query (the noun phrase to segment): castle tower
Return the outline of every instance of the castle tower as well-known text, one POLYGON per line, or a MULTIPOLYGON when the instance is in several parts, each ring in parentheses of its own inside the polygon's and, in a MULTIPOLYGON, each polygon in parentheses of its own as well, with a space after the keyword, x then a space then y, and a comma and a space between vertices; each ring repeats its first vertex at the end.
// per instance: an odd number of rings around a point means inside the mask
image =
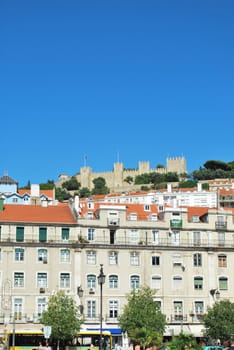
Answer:
POLYGON ((123 163, 114 163, 114 175, 113 179, 114 185, 113 183, 114 187, 115 188, 122 187, 123 185, 123 176, 124 170, 123 163))
POLYGON ((80 170, 80 177, 81 187, 92 188, 91 177, 92 169, 89 167, 81 167, 80 170))
POLYGON ((187 173, 186 159, 183 157, 177 157, 173 158, 167 158, 167 172, 175 172, 179 174, 187 173))
POLYGON ((139 160, 138 165, 139 174, 149 173, 150 171, 150 162, 148 161, 140 161, 139 160))

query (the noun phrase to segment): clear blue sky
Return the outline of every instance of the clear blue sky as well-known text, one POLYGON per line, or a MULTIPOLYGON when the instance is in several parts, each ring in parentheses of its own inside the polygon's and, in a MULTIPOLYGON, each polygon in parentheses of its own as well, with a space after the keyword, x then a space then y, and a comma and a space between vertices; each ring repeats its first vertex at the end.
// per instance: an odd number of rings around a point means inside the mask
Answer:
POLYGON ((1 131, 0 144, 1 148, 0 177, 6 172, 24 187, 29 179, 31 183, 41 183, 50 180, 56 181, 61 173, 76 174, 85 163, 95 171, 112 171, 114 162, 123 162, 125 168, 138 168, 138 161, 150 161, 152 169, 158 164, 166 165, 166 157, 186 156, 189 173, 198 168, 208 160, 233 161, 234 105, 234 0, 32 0, 2 0, 0 4, 0 101, 1 131))

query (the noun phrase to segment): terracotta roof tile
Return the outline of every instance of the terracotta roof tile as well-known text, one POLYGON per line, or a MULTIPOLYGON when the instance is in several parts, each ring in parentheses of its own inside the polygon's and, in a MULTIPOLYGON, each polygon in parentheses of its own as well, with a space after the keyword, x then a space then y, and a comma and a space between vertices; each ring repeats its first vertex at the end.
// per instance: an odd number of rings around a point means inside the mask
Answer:
POLYGON ((68 205, 61 205, 44 207, 35 205, 4 204, 3 209, 0 213, 0 223, 9 222, 35 223, 42 223, 47 224, 45 223, 63 224, 61 223, 69 224, 73 224, 77 223, 76 219, 74 218, 70 209, 68 205))

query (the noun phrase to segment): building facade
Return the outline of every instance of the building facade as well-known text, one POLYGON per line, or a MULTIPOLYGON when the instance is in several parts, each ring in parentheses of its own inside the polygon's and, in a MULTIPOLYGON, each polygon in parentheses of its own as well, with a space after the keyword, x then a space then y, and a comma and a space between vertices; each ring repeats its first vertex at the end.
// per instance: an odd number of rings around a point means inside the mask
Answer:
POLYGON ((209 306, 216 302, 217 291, 222 299, 228 298, 234 303, 234 279, 233 275, 234 253, 234 226, 232 209, 195 207, 161 207, 154 203, 105 203, 97 202, 93 199, 80 199, 76 197, 72 202, 52 206, 0 204, 0 263, 1 307, 0 322, 2 330, 12 327, 13 322, 17 328, 29 328, 40 329, 39 317, 46 307, 49 296, 57 291, 62 290, 75 299, 80 306, 84 317, 84 328, 95 329, 100 327, 100 292, 97 279, 102 263, 106 279, 103 289, 103 328, 108 329, 120 340, 122 336, 121 330, 118 325, 118 317, 121 313, 126 302, 126 295, 132 290, 145 285, 155 290, 155 297, 167 319, 167 326, 164 335, 168 337, 183 332, 191 333, 198 337, 202 336, 203 316, 209 306), (78 287, 82 287, 84 293, 80 300, 77 293, 78 287))

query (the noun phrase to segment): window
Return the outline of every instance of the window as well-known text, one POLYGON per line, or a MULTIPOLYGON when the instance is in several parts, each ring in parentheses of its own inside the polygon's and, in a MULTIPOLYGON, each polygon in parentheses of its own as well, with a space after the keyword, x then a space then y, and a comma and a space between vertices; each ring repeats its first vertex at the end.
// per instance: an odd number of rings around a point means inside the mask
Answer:
POLYGON ((130 243, 138 243, 139 239, 138 230, 134 229, 133 229, 131 230, 130 231, 130 243))
POLYGON ((132 275, 130 278, 130 283, 131 289, 136 289, 140 287, 140 277, 136 275, 132 275))
POLYGON ((41 297, 37 299, 37 316, 40 317, 41 317, 41 316, 44 310, 45 311, 46 309, 46 303, 47 305, 46 299, 45 297, 41 297))
POLYGON ((195 253, 193 256, 193 264, 195 267, 202 266, 202 254, 200 253, 195 253))
POLYGON ((14 298, 14 319, 16 320, 20 320, 22 319, 23 305, 23 300, 24 299, 16 297, 18 298, 14 298))
POLYGON ((150 211, 150 205, 146 204, 144 207, 145 212, 146 211, 150 211))
POLYGON ((157 230, 153 230, 152 233, 152 244, 157 245, 159 244, 159 231, 157 230))
POLYGON ((96 263, 96 252, 94 251, 87 251, 87 264, 95 265, 96 263))
POLYGON ((178 275, 174 276, 173 277, 173 289, 182 289, 183 287, 183 281, 182 276, 178 275))
POLYGON ((193 241, 194 245, 201 245, 201 236, 199 231, 195 231, 194 233, 193 231, 193 241))
POLYGON ((95 229, 93 228, 88 228, 87 237, 87 238, 89 241, 93 241, 95 238, 95 229))
POLYGON ((16 248, 15 251, 15 261, 24 261, 24 249, 22 248, 16 248))
POLYGON ((39 230, 39 241, 42 242, 46 242, 47 240, 47 228, 43 227, 40 227, 39 230))
POLYGON ((88 212, 85 214, 85 218, 88 219, 93 219, 94 217, 94 216, 93 212, 88 212))
POLYGON ((70 262, 70 249, 68 249, 64 248, 66 249, 61 249, 60 252, 60 262, 70 262))
POLYGON ((183 264, 183 260, 181 255, 179 254, 173 254, 172 260, 173 262, 173 266, 180 266, 180 268, 183 264))
POLYGON ((20 287, 20 288, 24 287, 24 273, 22 272, 15 272, 14 275, 14 287, 20 287))
POLYGON ((157 311, 162 311, 162 302, 159 300, 155 300, 156 304, 156 307, 157 311))
POLYGON ((152 258, 152 265, 155 266, 159 266, 160 264, 160 256, 156 255, 154 255, 150 258, 152 258))
POLYGON ((90 209, 94 209, 94 203, 93 202, 89 202, 88 204, 87 202, 87 207, 90 209))
POLYGON ((227 256, 225 255, 222 254, 218 255, 218 267, 227 267, 227 256))
POLYGON ((19 242, 23 242, 24 240, 24 227, 16 227, 16 241, 19 242))
POLYGON ((137 214, 135 213, 130 213, 128 217, 128 220, 135 221, 137 220, 137 214))
POLYGON ((110 300, 109 303, 109 317, 112 318, 117 318, 118 316, 118 301, 116 300, 110 300))
POLYGON ((204 303, 201 301, 195 301, 195 305, 194 303, 195 309, 195 313, 196 315, 200 315, 204 314, 204 303))
POLYGON ((193 216, 192 217, 192 222, 195 223, 199 223, 200 221, 200 220, 199 216, 195 215, 193 216))
POLYGON ((175 320, 183 320, 183 306, 182 301, 174 301, 174 314, 175 320))
POLYGON ((64 241, 68 241, 69 239, 69 228, 62 228, 62 232, 61 233, 63 242, 64 241))
POLYGON ((87 318, 96 318, 96 301, 94 300, 88 300, 87 303, 87 318))
POLYGON ((118 264, 118 253, 114 251, 110 251, 112 252, 109 252, 109 263, 110 265, 114 265, 118 264))
POLYGON ((37 275, 37 287, 40 288, 47 288, 47 273, 43 272, 38 272, 37 275))
POLYGON ((118 225, 119 223, 119 219, 118 212, 109 212, 108 215, 108 224, 113 225, 118 225))
POLYGON ((130 265, 135 265, 139 266, 139 253, 137 252, 131 252, 130 255, 130 265))
POLYGON ((70 273, 60 273, 60 288, 70 288, 70 273))
POLYGON ((180 244, 180 232, 178 231, 172 231, 171 234, 172 240, 172 244, 177 246, 178 245, 180 244))
POLYGON ((156 214, 152 214, 148 216, 150 217, 148 219, 152 221, 157 221, 158 217, 158 215, 156 214))
POLYGON ((218 244, 222 246, 225 244, 225 233, 223 232, 218 232, 218 244))
POLYGON ((228 279, 225 277, 219 277, 219 289, 222 290, 227 290, 228 288, 228 279))
POLYGON ((118 288, 118 276, 116 275, 110 275, 109 278, 109 288, 113 289, 118 288))
POLYGON ((153 275, 152 278, 152 288, 155 289, 160 289, 161 287, 161 276, 157 275, 153 275))
POLYGON ((48 256, 47 255, 47 249, 43 248, 39 248, 41 249, 38 249, 38 261, 41 261, 46 263, 47 261, 48 256))
POLYGON ((194 289, 203 289, 203 277, 199 276, 195 276, 197 277, 194 277, 194 289))
POLYGON ((90 275, 87 275, 87 288, 96 288, 96 275, 92 274, 88 274, 90 275))

